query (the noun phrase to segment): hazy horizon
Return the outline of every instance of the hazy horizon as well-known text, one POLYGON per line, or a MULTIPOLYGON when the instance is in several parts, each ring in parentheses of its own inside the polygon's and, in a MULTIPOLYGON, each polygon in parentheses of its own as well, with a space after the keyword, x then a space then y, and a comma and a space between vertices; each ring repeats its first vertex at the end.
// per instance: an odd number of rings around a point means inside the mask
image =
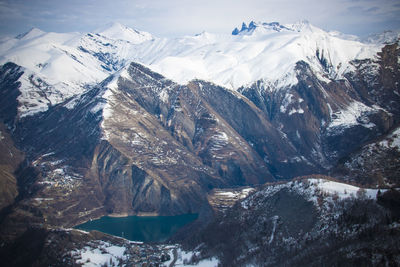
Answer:
POLYGON ((114 1, 98 0, 89 0, 85 1, 73 0, 69 1, 49 0, 0 0, 0 36, 15 36, 35 27, 44 31, 61 32, 90 32, 101 26, 111 22, 118 22, 132 28, 148 32, 158 37, 175 37, 185 35, 192 35, 204 31, 216 33, 229 33, 236 27, 240 27, 242 22, 258 21, 267 22, 277 21, 283 24, 290 23, 305 19, 314 25, 328 31, 339 31, 343 33, 363 36, 388 30, 400 30, 400 3, 395 0, 335 0, 329 1, 313 0, 283 1, 267 0, 255 0, 243 1, 229 0, 213 1, 209 0, 195 1, 172 0, 168 1, 155 0, 147 2, 135 0, 131 1, 125 0, 114 1))

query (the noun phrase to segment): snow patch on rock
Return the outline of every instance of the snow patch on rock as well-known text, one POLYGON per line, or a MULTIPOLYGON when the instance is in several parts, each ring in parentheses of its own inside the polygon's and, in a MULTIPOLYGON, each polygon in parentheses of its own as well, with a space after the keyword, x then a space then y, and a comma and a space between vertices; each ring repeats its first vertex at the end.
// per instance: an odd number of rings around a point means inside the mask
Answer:
POLYGON ((376 109, 369 107, 364 104, 360 102, 355 101, 350 103, 347 107, 343 109, 333 113, 331 116, 332 119, 328 127, 329 131, 335 128, 348 128, 355 125, 361 125, 367 128, 372 128, 376 126, 376 125, 369 121, 365 115, 367 115, 371 113, 376 112, 376 109))
POLYGON ((119 266, 120 261, 126 258, 125 254, 126 248, 114 245, 104 241, 99 241, 99 245, 98 243, 95 249, 91 246, 86 246, 79 250, 76 250, 72 252, 73 255, 81 258, 75 262, 78 264, 82 264, 82 266, 88 267, 101 266, 105 265, 110 266, 119 266))
POLYGON ((396 129, 388 136, 388 138, 380 142, 379 141, 379 145, 384 147, 387 148, 397 148, 400 152, 400 127, 396 129))

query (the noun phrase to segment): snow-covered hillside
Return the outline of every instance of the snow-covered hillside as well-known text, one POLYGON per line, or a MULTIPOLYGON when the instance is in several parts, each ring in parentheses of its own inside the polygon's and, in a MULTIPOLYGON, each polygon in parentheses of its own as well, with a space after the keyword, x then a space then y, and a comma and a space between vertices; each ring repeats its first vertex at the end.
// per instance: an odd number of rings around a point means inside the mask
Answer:
POLYGON ((47 33, 35 28, 28 32, 17 37, 0 40, 0 64, 12 62, 25 68, 25 72, 21 79, 19 116, 23 116, 46 110, 49 105, 57 104, 86 91, 87 86, 96 84, 122 68, 132 61, 140 63, 176 82, 184 84, 193 79, 202 79, 232 89, 236 89, 242 86, 250 85, 256 81, 263 80, 266 85, 277 89, 298 83, 294 67, 297 61, 307 62, 322 80, 328 81, 327 78, 337 79, 354 68, 348 62, 354 59, 373 58, 382 45, 374 43, 362 43, 335 32, 328 33, 306 22, 302 21, 294 24, 282 25, 278 23, 257 23, 251 22, 249 26, 243 24, 242 29, 234 34, 215 34, 204 32, 198 35, 172 39, 154 37, 150 34, 129 28, 118 23, 109 24, 90 33, 47 33))
POLYGON ((202 251, 207 257, 218 255, 221 265, 226 266, 317 266, 323 264, 330 266, 351 266, 356 262, 362 262, 368 266, 375 266, 386 249, 390 251, 393 245, 399 241, 392 237, 400 225, 396 222, 396 215, 389 213, 394 210, 383 203, 394 194, 398 194, 397 190, 385 190, 367 189, 335 181, 328 177, 316 176, 311 176, 284 183, 266 185, 250 194, 245 200, 239 200, 239 204, 228 210, 204 230, 198 243, 193 244, 194 248, 199 242, 202 251), (368 253, 373 253, 374 257, 370 257, 368 253))
MULTIPOLYGON (((309 178, 307 179, 299 180, 275 185, 267 186, 247 199, 243 200, 241 204, 244 209, 248 209, 251 206, 257 205, 258 200, 261 196, 264 198, 275 195, 278 192, 284 189, 287 189, 303 196, 308 200, 313 202, 317 208, 322 208, 318 202, 318 198, 323 196, 324 202, 333 202, 337 200, 342 200, 350 198, 361 198, 376 199, 378 189, 372 189, 364 188, 324 178, 309 178)), ((325 205, 324 208, 329 207, 325 205)), ((382 190, 383 193, 386 190, 382 190)))
POLYGON ((21 93, 18 99, 19 103, 19 113, 20 117, 47 110, 48 106, 54 105, 85 92, 89 86, 97 84, 130 62, 131 54, 134 46, 142 42, 152 39, 151 34, 131 29, 120 24, 114 23, 105 28, 100 29, 95 33, 47 33, 35 28, 26 33, 13 38, 0 39, 0 64, 12 62, 24 68, 24 74, 20 79, 21 85, 20 89, 21 93))
POLYGON ((195 78, 207 80, 232 89, 236 89, 262 79, 268 84, 274 84, 277 88, 297 83, 294 71, 295 63, 302 60, 310 64, 312 68, 321 74, 330 78, 341 78, 343 73, 352 70, 349 61, 355 59, 373 58, 380 47, 376 44, 367 44, 341 37, 336 33, 328 33, 312 25, 305 20, 294 24, 284 25, 277 23, 257 23, 251 22, 249 28, 244 24, 241 31, 234 35, 220 35, 204 32, 195 36, 189 36, 172 40, 158 39, 149 44, 142 44, 138 51, 140 51, 136 59, 141 62, 146 64, 155 71, 161 73, 167 77, 181 83, 185 83, 195 78))

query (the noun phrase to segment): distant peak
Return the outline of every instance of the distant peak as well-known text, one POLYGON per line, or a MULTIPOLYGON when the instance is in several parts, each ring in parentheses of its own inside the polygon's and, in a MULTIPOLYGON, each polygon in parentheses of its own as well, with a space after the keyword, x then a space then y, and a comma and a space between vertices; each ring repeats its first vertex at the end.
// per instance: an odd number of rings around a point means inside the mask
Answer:
POLYGON ((106 37, 113 39, 125 40, 126 41, 137 44, 145 41, 153 39, 152 35, 149 33, 140 31, 126 26, 118 22, 110 22, 94 31, 97 33, 106 37))
POLYGON ((265 28, 271 29, 275 31, 279 32, 283 30, 288 30, 290 29, 283 25, 282 25, 278 22, 272 22, 268 23, 262 23, 262 26, 265 28))
POLYGON ((128 28, 126 26, 118 22, 114 22, 116 21, 109 23, 111 27, 115 27, 128 28))
POLYGON ((362 40, 364 43, 373 44, 391 44, 400 41, 400 31, 397 31, 387 30, 385 31, 380 33, 368 35, 368 36, 362 39, 362 40))
POLYGON ((24 33, 20 34, 15 37, 18 39, 29 39, 34 38, 43 34, 45 34, 46 33, 38 28, 34 27, 28 31, 24 33))
POLYGON ((248 28, 245 22, 242 23, 241 31, 249 30, 248 29, 248 28))
POLYGON ((276 21, 270 22, 259 22, 251 21, 248 25, 243 21, 240 31, 237 27, 232 31, 232 35, 250 35, 254 33, 252 32, 269 33, 286 31, 297 32, 313 32, 322 30, 312 25, 308 20, 303 19, 292 24, 282 24, 276 21))
POLYGON ((110 22, 96 29, 94 32, 99 33, 105 33, 113 31, 124 30, 128 29, 128 27, 118 22, 110 22))
POLYGON ((249 34, 250 34, 256 30, 256 29, 260 28, 274 31, 279 32, 283 30, 290 30, 290 29, 282 25, 278 22, 269 22, 271 23, 265 22, 257 22, 251 21, 248 26, 244 21, 242 24, 241 30, 240 31, 237 27, 232 31, 232 35, 249 34))
POLYGON ((300 20, 290 25, 290 28, 294 30, 294 31, 301 32, 307 30, 311 30, 311 26, 312 26, 308 20, 304 19, 302 20, 300 20))

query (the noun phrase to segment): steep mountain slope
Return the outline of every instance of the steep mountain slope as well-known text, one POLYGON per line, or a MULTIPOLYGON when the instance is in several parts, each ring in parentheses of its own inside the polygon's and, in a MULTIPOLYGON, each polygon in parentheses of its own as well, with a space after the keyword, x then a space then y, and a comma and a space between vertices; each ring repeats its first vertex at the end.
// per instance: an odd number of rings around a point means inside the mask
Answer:
MULTIPOLYGON (((50 107, 48 111, 40 113, 29 118, 22 118, 14 126, 13 135, 19 145, 27 151, 27 161, 23 167, 33 177, 29 180, 30 184, 25 184, 27 192, 26 198, 17 203, 13 213, 17 218, 23 214, 21 220, 26 221, 29 216, 37 217, 41 223, 69 226, 88 219, 109 213, 120 214, 144 213, 169 214, 199 212, 206 202, 204 190, 222 183, 214 176, 213 171, 205 166, 189 153, 185 153, 185 149, 166 132, 161 131, 159 123, 153 116, 139 118, 138 124, 141 128, 152 133, 149 137, 149 146, 140 154, 129 151, 123 142, 125 137, 119 134, 117 139, 110 137, 110 141, 103 139, 101 126, 102 112, 97 107, 104 104, 103 95, 107 88, 99 86, 91 89, 80 97, 74 109, 69 109, 61 105, 50 107), (143 161, 151 166, 141 166, 137 156, 144 157, 147 152, 152 162, 143 161), (172 175, 174 171, 181 171, 181 176, 172 175), (179 162, 170 162, 163 156, 169 156, 172 161, 179 160, 179 162), (163 145, 155 140, 166 140, 163 145), (166 162, 157 162, 157 155, 160 160, 166 162), (153 130, 150 124, 155 124, 153 130), (174 168, 168 167, 172 164, 174 168)), ((137 105, 137 109, 131 109, 133 115, 125 114, 119 118, 128 118, 131 127, 135 122, 134 115, 143 108, 137 105)), ((8 63, 8 72, 13 73, 21 69, 16 66, 8 63)), ((126 101, 118 104, 134 106, 136 101, 127 97, 126 101)), ((113 130, 130 130, 135 131, 122 123, 113 130)), ((123 106, 113 111, 124 112, 123 106)), ((127 92, 121 91, 118 96, 123 96, 127 92)), ((14 224, 13 219, 9 219, 10 224, 14 224)), ((113 118, 117 118, 114 113, 113 118)))
POLYGON ((0 210, 7 206, 13 203, 18 194, 18 189, 17 180, 15 176, 15 173, 23 159, 23 153, 16 148, 14 144, 3 123, 0 123, 0 210))
POLYGON ((226 211, 199 234, 189 242, 200 250, 195 258, 217 256, 223 266, 246 266, 250 264, 256 266, 297 266, 301 265, 314 266, 351 266, 357 263, 364 266, 391 265, 398 263, 400 252, 398 248, 399 240, 398 207, 385 204, 390 201, 399 201, 399 192, 395 190, 385 192, 374 189, 362 189, 358 187, 333 181, 323 177, 315 178, 300 179, 285 183, 266 185, 250 194, 248 198, 240 201, 232 208, 226 211))
MULTIPOLYGON (((28 162, 25 167, 33 177, 27 187, 28 198, 16 204, 18 209, 38 209, 32 216, 38 216, 41 223, 69 225, 108 213, 124 215, 129 214, 175 214, 202 211, 207 202, 205 193, 214 187, 262 183, 275 179, 269 170, 274 167, 274 172, 286 172, 284 167, 278 169, 283 152, 287 154, 296 153, 289 145, 282 141, 280 132, 273 128, 254 105, 237 93, 200 81, 182 87, 140 65, 132 63, 129 67, 80 96, 61 104, 50 107, 48 111, 16 119, 16 106, 9 108, 13 135, 19 146, 27 151, 28 162), (241 117, 231 113, 231 106, 236 106, 241 117), (74 102, 74 108, 69 110, 70 102, 74 102), (253 149, 248 140, 254 140, 253 149), (267 165, 264 158, 271 158, 267 165), (224 100, 226 105, 220 105, 224 100), (278 143, 279 149, 274 148, 278 143)), ((3 87, 5 98, 16 104, 15 91, 20 85, 17 80, 22 74, 22 68, 12 64, 6 64, 4 72, 9 75, 3 78, 14 86, 3 87)))
POLYGON ((400 110, 398 106, 399 100, 399 52, 398 44, 386 45, 373 59, 357 60, 348 62, 355 70, 345 73, 341 79, 320 79, 318 73, 307 63, 303 61, 297 63, 296 67, 298 84, 277 90, 268 89, 262 81, 258 81, 250 87, 243 87, 238 90, 264 111, 273 125, 281 130, 309 162, 324 169, 328 169, 335 165, 336 161, 358 148, 363 143, 370 141, 387 132, 399 123, 400 110))
POLYGON ((400 129, 398 128, 382 137, 377 141, 369 143, 353 153, 340 160, 334 171, 335 175, 342 177, 347 180, 371 186, 388 187, 394 186, 398 187, 400 183, 399 179, 400 175, 399 161, 400 159, 400 129))

